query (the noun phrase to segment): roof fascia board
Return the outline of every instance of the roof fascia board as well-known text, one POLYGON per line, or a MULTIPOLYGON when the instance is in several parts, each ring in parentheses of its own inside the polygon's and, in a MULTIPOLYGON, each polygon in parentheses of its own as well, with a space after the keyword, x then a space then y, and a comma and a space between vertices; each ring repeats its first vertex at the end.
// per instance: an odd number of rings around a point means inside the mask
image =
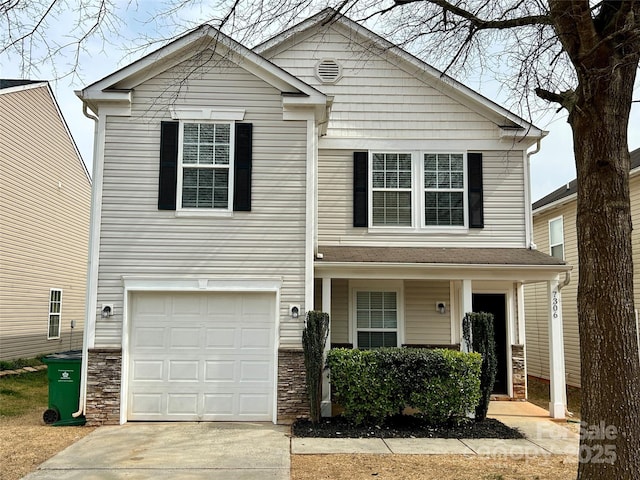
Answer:
POLYGON ((4 89, 0 89, 0 95, 4 94, 8 94, 31 89, 38 88, 49 85, 50 84, 46 81, 41 82, 29 84, 10 87, 4 89))
MULTIPOLYGON (((515 136, 522 138, 526 137, 534 141, 545 136, 547 132, 542 130, 515 114, 485 97, 449 76, 444 74, 430 65, 364 27, 344 16, 340 15, 332 20, 332 26, 341 26, 348 30, 354 31, 389 55, 406 62, 405 66, 392 62, 409 74, 421 78, 425 72, 428 76, 428 84, 445 95, 450 96, 464 104, 472 103, 472 108, 482 115, 499 124, 501 120, 508 120, 523 127, 515 136)), ((306 30, 310 30, 319 25, 329 16, 331 12, 323 11, 263 43, 253 48, 256 52, 263 54, 278 47, 297 35, 303 34, 306 30)), ((510 129, 501 129, 501 135, 513 140, 514 132, 510 129)))
POLYGON ((571 202, 577 199, 577 193, 575 192, 567 196, 554 201, 548 204, 542 206, 532 211, 532 216, 536 216, 545 212, 546 211, 562 206, 571 202))

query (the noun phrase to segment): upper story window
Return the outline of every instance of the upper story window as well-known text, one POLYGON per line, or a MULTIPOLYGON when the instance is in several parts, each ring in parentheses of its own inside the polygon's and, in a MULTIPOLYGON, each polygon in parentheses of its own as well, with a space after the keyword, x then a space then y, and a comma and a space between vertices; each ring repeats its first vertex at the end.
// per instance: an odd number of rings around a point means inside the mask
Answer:
MULTIPOLYGON (((466 154, 453 152, 443 153, 421 152, 371 152, 369 159, 369 226, 376 227, 443 228, 463 229, 469 226, 467 209, 467 169, 466 154)), ((358 192, 354 191, 354 211, 359 218, 358 192)), ((357 222, 354 216, 354 226, 368 226, 360 221, 357 222)), ((354 189, 361 189, 361 185, 355 177, 354 189)), ((354 170, 354 177, 362 169, 359 163, 354 170)), ((481 165, 478 176, 482 176, 481 165)), ((480 197, 479 208, 482 206, 480 197)))
POLYGON ((372 225, 377 226, 412 226, 412 165, 411 154, 403 153, 373 153, 372 158, 372 225))
POLYGON ((462 154, 441 154, 425 153, 424 158, 425 226, 465 226, 464 211, 464 162, 462 154))
POLYGON ((50 289, 49 305, 48 326, 48 339, 55 339, 60 338, 61 312, 62 300, 62 290, 58 289, 50 289))
POLYGON ((554 257, 564 260, 564 245, 563 222, 563 217, 559 217, 549 221, 549 234, 550 250, 550 254, 554 257))
POLYGON ((181 122, 181 130, 179 156, 179 185, 181 185, 180 208, 185 209, 207 209, 230 210, 230 201, 233 197, 232 187, 233 165, 233 131, 231 123, 207 123, 181 122))

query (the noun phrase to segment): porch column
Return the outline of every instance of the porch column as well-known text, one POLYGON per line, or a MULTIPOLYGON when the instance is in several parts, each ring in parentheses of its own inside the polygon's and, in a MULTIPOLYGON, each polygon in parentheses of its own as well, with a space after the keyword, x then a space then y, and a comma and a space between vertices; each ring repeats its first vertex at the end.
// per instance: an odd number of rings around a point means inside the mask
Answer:
POLYGON ((549 304, 549 314, 548 318, 549 332, 549 362, 550 384, 550 399, 549 410, 551 418, 561 419, 565 418, 566 402, 565 365, 563 335, 563 326, 561 296, 558 277, 547 283, 549 304))
MULTIPOLYGON (((322 311, 330 315, 329 332, 325 348, 325 360, 327 354, 331 347, 331 278, 326 278, 322 277, 322 311)), ((331 393, 328 370, 324 370, 323 375, 321 411, 321 415, 324 417, 330 417, 332 413, 331 398, 331 393)))
POLYGON ((460 322, 461 322, 460 335, 461 351, 466 352, 471 351, 471 345, 467 344, 464 340, 463 334, 464 330, 462 326, 463 319, 466 314, 473 311, 472 280, 462 280, 462 308, 460 322))

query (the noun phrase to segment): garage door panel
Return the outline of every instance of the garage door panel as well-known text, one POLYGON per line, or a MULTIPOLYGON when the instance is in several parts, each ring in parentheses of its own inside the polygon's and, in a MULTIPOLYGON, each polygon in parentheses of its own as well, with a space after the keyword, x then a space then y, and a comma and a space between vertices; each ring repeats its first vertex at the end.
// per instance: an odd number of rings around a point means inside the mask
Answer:
POLYGON ((151 327, 143 328, 141 327, 134 338, 133 347, 137 349, 146 348, 164 348, 165 340, 165 327, 151 327))
POLYGON ((227 348, 231 349, 235 348, 236 342, 236 329, 232 328, 207 328, 205 337, 206 341, 206 348, 216 349, 223 348, 227 348))
POLYGON ((172 327, 170 330, 169 340, 171 348, 177 348, 198 349, 200 345, 201 331, 201 327, 193 327, 189 328, 181 327, 172 327))
POLYGON ((134 363, 132 371, 132 377, 134 381, 164 381, 164 361, 160 360, 154 361, 149 361, 141 360, 134 363))
POLYGON ((169 360, 169 370, 168 381, 186 381, 199 382, 199 361, 195 360, 191 361, 169 360))
POLYGON ((205 371, 204 380, 210 382, 234 382, 235 378, 235 361, 231 360, 225 361, 206 361, 205 366, 205 371))
POLYGON ((190 394, 179 393, 181 394, 168 393, 167 398, 167 413, 170 415, 198 415, 198 394, 194 393, 190 394))
POLYGON ((230 420, 264 421, 272 419, 274 394, 275 328, 275 295, 266 293, 226 293, 147 293, 134 295, 132 301, 131 339, 128 416, 130 420, 230 420), (141 310, 145 306, 155 306, 152 316, 141 310))

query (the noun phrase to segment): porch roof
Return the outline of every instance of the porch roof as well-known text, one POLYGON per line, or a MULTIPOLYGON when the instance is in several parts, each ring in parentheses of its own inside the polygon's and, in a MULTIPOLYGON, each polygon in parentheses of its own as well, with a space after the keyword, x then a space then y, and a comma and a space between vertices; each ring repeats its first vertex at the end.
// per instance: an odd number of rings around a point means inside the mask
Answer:
POLYGON ((328 276, 334 278, 395 278, 499 280, 517 281, 526 283, 551 280, 563 272, 567 274, 573 267, 560 260, 538 251, 521 248, 445 248, 423 247, 371 247, 349 246, 318 246, 318 253, 323 258, 316 258, 314 265, 316 274, 323 277, 328 276))
MULTIPOLYGON (((318 252, 322 254, 323 259, 316 259, 316 262, 329 263, 368 263, 421 264, 476 265, 502 265, 525 266, 555 266, 562 267, 566 266, 565 262, 555 257, 550 256, 539 251, 523 248, 444 248, 422 247, 371 247, 349 246, 318 246, 318 252)), ((559 268, 561 272, 568 268, 559 268)))

